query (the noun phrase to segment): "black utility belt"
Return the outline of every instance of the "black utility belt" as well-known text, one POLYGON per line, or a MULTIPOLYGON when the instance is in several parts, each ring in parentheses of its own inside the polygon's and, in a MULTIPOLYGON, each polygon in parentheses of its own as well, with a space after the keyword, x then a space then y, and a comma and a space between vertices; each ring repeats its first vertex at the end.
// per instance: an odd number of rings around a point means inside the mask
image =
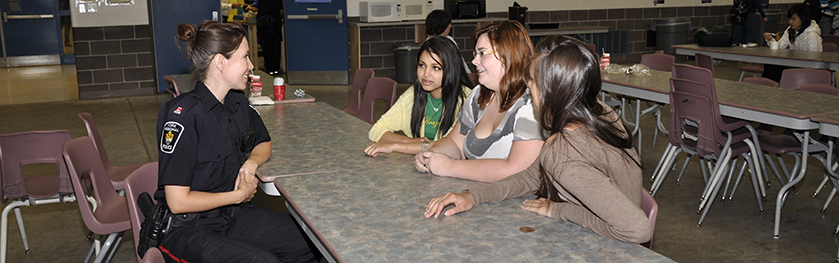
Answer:
POLYGON ((190 213, 174 214, 171 216, 175 219, 173 222, 172 227, 185 226, 192 226, 197 225, 198 219, 209 218, 216 218, 224 216, 234 217, 238 212, 241 206, 237 205, 229 205, 202 212, 190 213))

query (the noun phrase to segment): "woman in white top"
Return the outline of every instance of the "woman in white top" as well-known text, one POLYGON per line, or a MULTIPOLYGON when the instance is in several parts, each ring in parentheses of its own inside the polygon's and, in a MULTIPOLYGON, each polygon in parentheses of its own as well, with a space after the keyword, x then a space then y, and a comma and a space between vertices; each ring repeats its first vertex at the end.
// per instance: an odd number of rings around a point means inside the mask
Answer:
MULTIPOLYGON (((807 7, 802 4, 797 4, 788 9, 789 27, 781 33, 782 35, 779 41, 779 49, 785 49, 820 52, 822 51, 822 39, 820 35, 820 29, 816 21, 811 20, 811 15, 807 7)), ((783 70, 790 68, 785 66, 766 64, 764 67, 764 72, 762 76, 773 80, 779 83, 783 70)), ((771 33, 765 31, 764 38, 768 41, 774 37, 771 33)))
POLYGON ((535 119, 531 101, 527 90, 528 64, 533 55, 533 46, 523 26, 516 21, 504 21, 491 24, 473 33, 472 39, 475 44, 475 57, 472 61, 478 72, 480 85, 474 89, 465 102, 458 122, 452 132, 429 149, 416 155, 415 166, 418 171, 432 173, 436 175, 461 178, 479 181, 494 182, 523 170, 535 160, 543 143, 543 131, 535 119))

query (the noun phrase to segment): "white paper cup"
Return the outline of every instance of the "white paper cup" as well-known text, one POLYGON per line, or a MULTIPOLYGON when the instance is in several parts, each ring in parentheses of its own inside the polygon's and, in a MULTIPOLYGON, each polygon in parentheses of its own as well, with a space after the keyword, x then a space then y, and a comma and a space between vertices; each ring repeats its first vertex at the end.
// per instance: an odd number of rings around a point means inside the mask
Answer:
POLYGON ((779 42, 777 41, 769 41, 768 44, 769 48, 772 49, 779 49, 779 42))

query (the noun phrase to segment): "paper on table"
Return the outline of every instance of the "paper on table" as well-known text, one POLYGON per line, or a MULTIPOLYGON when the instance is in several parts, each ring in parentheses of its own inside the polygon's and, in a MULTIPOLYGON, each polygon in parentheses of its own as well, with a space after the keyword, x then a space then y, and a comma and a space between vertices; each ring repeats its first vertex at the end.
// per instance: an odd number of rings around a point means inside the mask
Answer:
POLYGON ((257 105, 255 106, 262 105, 273 105, 274 103, 274 101, 270 98, 266 96, 259 96, 261 97, 249 98, 249 100, 252 105, 257 105))

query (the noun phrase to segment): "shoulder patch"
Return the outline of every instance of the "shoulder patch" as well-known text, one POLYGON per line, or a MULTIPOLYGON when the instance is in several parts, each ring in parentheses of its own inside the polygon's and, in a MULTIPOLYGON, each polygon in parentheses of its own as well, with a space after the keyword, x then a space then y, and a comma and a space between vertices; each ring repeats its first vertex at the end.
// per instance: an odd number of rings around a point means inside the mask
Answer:
POLYGON ((182 107, 178 107, 172 112, 175 114, 181 114, 183 110, 183 108, 182 107))
POLYGON ((170 154, 174 151, 178 141, 184 129, 182 124, 173 121, 165 122, 163 129, 161 138, 160 147, 161 152, 165 153, 170 154))

